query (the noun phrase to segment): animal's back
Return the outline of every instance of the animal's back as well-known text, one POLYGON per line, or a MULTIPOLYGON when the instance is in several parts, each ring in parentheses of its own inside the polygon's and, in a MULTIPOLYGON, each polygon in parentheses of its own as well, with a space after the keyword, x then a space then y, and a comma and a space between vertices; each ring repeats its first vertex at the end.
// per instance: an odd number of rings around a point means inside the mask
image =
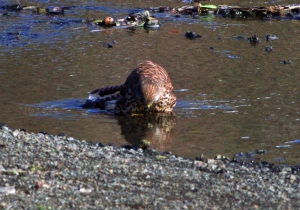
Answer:
POLYGON ((138 84, 142 82, 146 83, 147 82, 153 83, 161 87, 165 86, 171 89, 173 89, 173 87, 170 79, 165 69, 163 68, 159 65, 151 61, 145 61, 142 63, 135 69, 132 72, 128 77, 124 85, 128 85, 130 86, 138 84))
POLYGON ((116 111, 121 113, 128 112, 157 111, 172 111, 172 109, 176 103, 176 97, 172 93, 173 87, 170 79, 167 73, 164 68, 157 64, 151 61, 145 61, 132 71, 132 72, 127 78, 124 84, 121 89, 120 93, 120 97, 117 101, 116 107, 116 111), (149 108, 149 104, 151 105, 149 108))

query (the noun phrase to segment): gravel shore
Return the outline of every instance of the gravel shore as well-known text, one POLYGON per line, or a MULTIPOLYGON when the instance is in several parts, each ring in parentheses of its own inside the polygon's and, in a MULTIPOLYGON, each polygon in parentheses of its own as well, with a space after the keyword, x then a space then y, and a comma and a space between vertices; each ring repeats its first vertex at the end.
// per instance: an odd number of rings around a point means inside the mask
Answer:
POLYGON ((40 133, 34 134, 19 130, 12 130, 4 125, 0 125, 0 209, 300 209, 300 166, 278 166, 267 163, 241 163, 221 156, 211 159, 198 158, 193 160, 151 150, 136 150, 86 142, 77 140, 71 137, 49 135, 40 133))

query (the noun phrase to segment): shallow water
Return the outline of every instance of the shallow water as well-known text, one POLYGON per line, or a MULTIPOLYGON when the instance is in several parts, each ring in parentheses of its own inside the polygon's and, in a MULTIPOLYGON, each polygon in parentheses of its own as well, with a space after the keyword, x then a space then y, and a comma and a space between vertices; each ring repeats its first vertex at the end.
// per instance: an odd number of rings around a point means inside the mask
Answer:
MULTIPOLYGON (((64 16, 35 15, 28 11, 23 11, 0 17, 0 59, 1 63, 0 70, 0 120, 13 128, 25 128, 31 132, 46 131, 51 134, 64 133, 75 138, 121 145, 130 143, 135 145, 141 139, 151 140, 153 147, 180 155, 194 157, 203 153, 211 158, 220 153, 231 157, 240 152, 244 153, 265 150, 264 155, 254 155, 253 158, 272 162, 298 164, 300 144, 299 83, 299 30, 300 20, 270 20, 266 21, 225 19, 211 15, 198 17, 184 16, 176 19, 166 14, 155 14, 161 22, 161 27, 157 30, 147 30, 140 28, 134 30, 117 28, 91 32, 102 28, 85 24, 81 20, 111 16, 120 18, 126 16, 129 12, 152 6, 166 6, 184 5, 179 1, 162 1, 113 1, 115 3, 91 1, 55 1, 50 4, 45 1, 26 1, 27 5, 51 6, 56 5, 72 6, 64 16), (88 92, 98 87, 123 83, 130 71, 146 58, 163 66, 168 72, 172 80, 178 102, 173 116, 149 116, 117 117, 105 111, 95 110, 84 110, 79 107, 88 96, 88 92), (186 31, 194 31, 204 37, 194 40, 185 39, 184 35, 186 31), (257 45, 252 47, 246 39, 255 33, 262 41, 257 45), (280 39, 267 42, 263 37, 268 34, 274 34, 280 39), (114 40, 118 43, 108 50, 106 44, 114 40), (264 48, 271 44, 275 49, 268 54, 264 48), (279 62, 290 59, 293 63, 283 65, 279 62), (180 33, 171 33, 177 29, 180 33)), ((241 5, 254 5, 247 1, 236 1, 241 5)), ((288 1, 275 1, 275 5, 282 4, 288 1)), ((251 1, 260 4, 265 4, 258 1, 251 1)))

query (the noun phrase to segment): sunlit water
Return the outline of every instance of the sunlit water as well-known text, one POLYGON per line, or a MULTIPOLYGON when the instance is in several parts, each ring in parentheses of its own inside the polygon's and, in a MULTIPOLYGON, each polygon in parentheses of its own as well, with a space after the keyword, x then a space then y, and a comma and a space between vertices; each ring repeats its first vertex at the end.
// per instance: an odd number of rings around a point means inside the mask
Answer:
MULTIPOLYGON (((253 159, 282 163, 298 164, 300 143, 299 84, 299 20, 272 20, 264 21, 223 19, 212 15, 197 17, 183 16, 177 19, 167 14, 154 14, 160 19, 161 27, 157 30, 148 30, 141 28, 134 30, 117 28, 103 30, 99 27, 86 24, 83 20, 111 16, 119 18, 145 7, 165 5, 169 6, 182 5, 181 1, 115 1, 113 2, 81 1, 67 2, 27 1, 26 5, 36 5, 45 6, 62 5, 71 6, 64 16, 33 15, 30 11, 23 11, 0 17, 0 88, 0 120, 13 128, 25 128, 31 132, 45 131, 51 134, 65 133, 78 139, 121 145, 129 143, 135 145, 142 139, 150 140, 154 148, 170 151, 175 154, 192 157, 204 154, 209 157, 219 154, 242 157, 248 152, 253 159), (147 58, 163 66, 168 72, 173 83, 178 101, 172 116, 147 116, 115 117, 111 111, 97 110, 86 110, 79 108, 88 96, 88 92, 102 86, 122 84, 128 75, 138 64, 147 58), (186 31, 194 31, 204 37, 194 40, 185 39, 184 35, 186 31), (257 45, 252 47, 246 39, 255 33, 262 41, 257 45), (264 36, 268 34, 274 34, 280 39, 273 41, 265 41, 264 36), (271 44, 274 50, 269 53, 265 51, 265 47, 271 44), (108 49, 107 42, 116 41, 112 48, 108 49), (292 64, 282 64, 282 60, 292 60, 292 64)), ((254 5, 250 2, 243 1, 240 5, 254 5)), ((285 3, 280 1, 273 4, 285 3)))

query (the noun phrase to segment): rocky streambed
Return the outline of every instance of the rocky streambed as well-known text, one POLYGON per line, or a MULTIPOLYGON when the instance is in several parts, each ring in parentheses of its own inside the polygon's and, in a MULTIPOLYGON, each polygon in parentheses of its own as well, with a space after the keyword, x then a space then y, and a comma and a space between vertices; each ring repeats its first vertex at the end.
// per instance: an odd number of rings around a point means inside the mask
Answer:
POLYGON ((207 159, 199 157, 194 160, 176 156, 169 153, 162 153, 152 150, 136 150, 86 142, 62 135, 35 134, 20 130, 13 130, 4 125, 0 125, 0 209, 300 209, 300 166, 278 166, 268 163, 241 163, 219 155, 214 159, 207 159))

